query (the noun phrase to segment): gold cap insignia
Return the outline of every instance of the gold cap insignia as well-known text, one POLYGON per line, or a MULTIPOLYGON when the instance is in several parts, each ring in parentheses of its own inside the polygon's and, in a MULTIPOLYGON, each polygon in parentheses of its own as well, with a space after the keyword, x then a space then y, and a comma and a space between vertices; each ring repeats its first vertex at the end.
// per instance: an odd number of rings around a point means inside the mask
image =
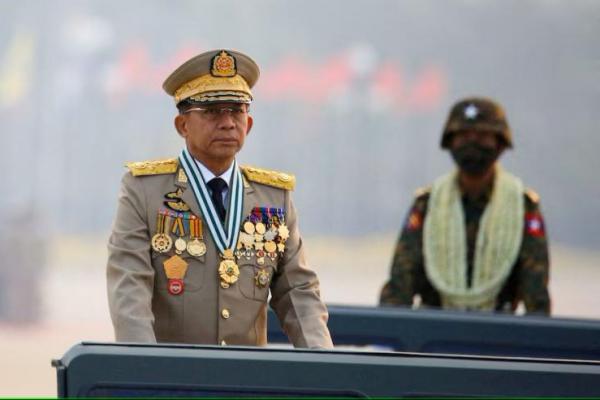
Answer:
POLYGON ((218 77, 232 77, 237 74, 236 63, 235 58, 224 50, 223 50, 212 58, 211 75, 218 77))

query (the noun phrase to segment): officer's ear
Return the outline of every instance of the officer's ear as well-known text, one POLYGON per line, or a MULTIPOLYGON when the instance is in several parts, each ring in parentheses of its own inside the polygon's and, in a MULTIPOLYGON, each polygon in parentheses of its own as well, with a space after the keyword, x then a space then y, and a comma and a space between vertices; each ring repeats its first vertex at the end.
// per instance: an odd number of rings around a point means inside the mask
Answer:
POLYGON ((187 136, 187 120, 186 115, 182 114, 178 114, 175 118, 174 121, 174 125, 177 131, 181 137, 186 138, 187 136))
POLYGON ((247 124, 246 137, 249 134, 252 128, 253 124, 253 118, 249 115, 248 114, 247 120, 247 124))

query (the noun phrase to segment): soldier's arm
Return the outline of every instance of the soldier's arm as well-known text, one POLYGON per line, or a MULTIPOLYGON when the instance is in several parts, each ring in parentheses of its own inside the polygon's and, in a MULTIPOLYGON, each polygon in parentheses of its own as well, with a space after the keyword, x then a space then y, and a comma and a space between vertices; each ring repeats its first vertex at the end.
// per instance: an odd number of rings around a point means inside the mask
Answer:
POLYGON ((121 341, 154 343, 156 340, 153 328, 154 320, 151 306, 154 281, 154 270, 151 265, 150 252, 150 241, 146 211, 147 207, 142 178, 137 178, 128 173, 123 177, 116 216, 108 245, 107 286, 110 312, 114 327, 116 340, 121 341))
POLYGON ((309 268, 305 257, 303 243, 299 233, 295 209, 289 192, 285 190, 285 199, 286 221, 291 235, 286 242, 286 249, 279 263, 271 285, 271 291, 272 297, 270 303, 278 317, 284 330, 295 347, 322 348, 332 348, 333 346, 329 331, 327 327, 328 314, 325 304, 321 301, 318 278, 313 270, 309 268))
POLYGON ((424 274, 424 269, 422 249, 423 224, 426 207, 427 195, 422 195, 417 197, 407 216, 399 238, 396 245, 392 260, 390 271, 390 278, 383 287, 380 296, 380 305, 412 305, 414 296, 419 293, 419 277, 424 274))
POLYGON ((526 209, 523 238, 521 249, 518 261, 518 295, 523 301, 528 314, 533 313, 538 314, 549 315, 551 311, 551 303, 548 289, 549 271, 549 262, 548 243, 543 216, 540 209, 538 197, 530 192, 526 196, 526 209))

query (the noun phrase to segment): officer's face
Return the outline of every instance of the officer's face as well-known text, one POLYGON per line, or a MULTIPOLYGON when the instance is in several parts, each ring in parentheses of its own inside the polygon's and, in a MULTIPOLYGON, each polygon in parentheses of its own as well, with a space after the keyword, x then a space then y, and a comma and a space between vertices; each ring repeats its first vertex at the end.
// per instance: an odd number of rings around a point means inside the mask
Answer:
POLYGON ((175 118, 175 125, 179 133, 185 140, 188 149, 193 156, 206 164, 217 163, 230 163, 238 152, 243 146, 246 136, 250 132, 253 122, 248 113, 248 108, 247 104, 225 103, 217 103, 192 108, 175 118))

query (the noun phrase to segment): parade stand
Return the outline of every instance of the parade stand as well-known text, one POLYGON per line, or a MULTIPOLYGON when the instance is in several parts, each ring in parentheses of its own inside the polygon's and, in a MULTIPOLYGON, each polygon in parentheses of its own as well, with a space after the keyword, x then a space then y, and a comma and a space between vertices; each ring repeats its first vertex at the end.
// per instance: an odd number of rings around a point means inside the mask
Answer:
POLYGON ((109 344, 84 342, 73 347, 59 360, 52 361, 57 372, 58 396, 63 398, 76 397, 230 397, 260 396, 267 397, 412 397, 469 396, 521 397, 542 396, 577 397, 600 396, 600 362, 591 361, 561 360, 381 352, 297 350, 292 349, 174 345, 109 344))

